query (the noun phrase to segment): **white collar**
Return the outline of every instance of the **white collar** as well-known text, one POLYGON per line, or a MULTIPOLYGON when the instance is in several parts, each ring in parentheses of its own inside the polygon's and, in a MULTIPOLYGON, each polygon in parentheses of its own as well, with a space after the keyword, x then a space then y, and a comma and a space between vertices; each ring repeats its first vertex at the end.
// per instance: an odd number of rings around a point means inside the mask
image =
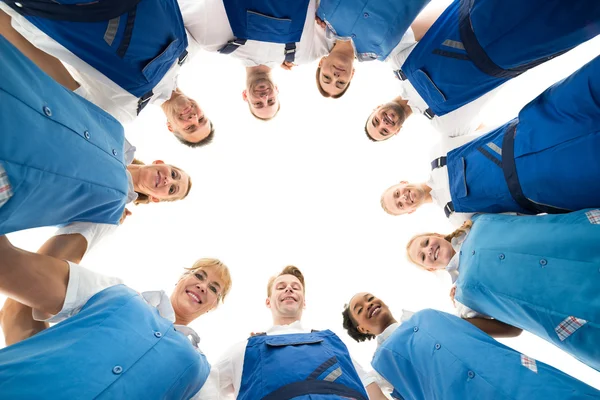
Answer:
POLYGON ((458 278, 459 274, 459 268, 460 250, 465 239, 468 233, 468 230, 467 233, 463 233, 456 237, 452 238, 451 244, 455 252, 455 254, 451 259, 445 269, 450 275, 453 285, 458 278))
POLYGON ((273 335, 291 333, 301 333, 306 331, 302 325, 302 322, 299 320, 286 325, 275 325, 268 329, 266 333, 269 335, 273 335))
MULTIPOLYGON (((150 291, 142 292, 141 294, 144 299, 150 306, 155 307, 158 311, 160 316, 174 323, 175 321, 175 313, 169 297, 163 290, 159 291, 150 291)), ((192 328, 182 325, 174 324, 175 329, 189 338, 193 346, 197 349, 200 342, 200 337, 192 328)))

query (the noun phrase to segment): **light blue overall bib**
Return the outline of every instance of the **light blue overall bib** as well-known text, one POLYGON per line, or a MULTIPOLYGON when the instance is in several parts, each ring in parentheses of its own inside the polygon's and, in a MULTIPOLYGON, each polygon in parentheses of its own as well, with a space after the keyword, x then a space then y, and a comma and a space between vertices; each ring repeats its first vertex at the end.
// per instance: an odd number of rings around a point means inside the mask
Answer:
POLYGON ((434 160, 431 165, 433 169, 447 165, 452 201, 444 207, 447 217, 452 212, 483 212, 496 213, 512 211, 527 214, 550 213, 561 213, 593 207, 600 207, 600 163, 598 157, 600 146, 600 57, 597 57, 567 78, 549 88, 523 108, 516 119, 450 152, 444 157, 434 160))
POLYGON ((402 37, 422 9, 428 4, 430 0, 407 0, 403 1, 391 0, 322 0, 317 11, 317 15, 332 27, 336 35, 343 37, 351 37, 354 43, 359 61, 368 61, 378 59, 383 61, 399 43, 402 37))
POLYGON ((219 52, 223 54, 230 54, 250 40, 285 44, 285 50, 282 56, 282 61, 293 62, 295 58, 296 44, 301 38, 307 14, 308 7, 310 0, 281 1, 277 0, 224 0, 224 4, 231 29, 235 37, 222 47, 219 52))
POLYGON ((25 400, 42 398, 55 400, 96 399, 188 399, 199 391, 208 377, 210 367, 205 357, 194 348, 187 337, 175 330, 172 323, 160 316, 157 309, 147 304, 141 295, 123 285, 118 285, 106 289, 92 297, 78 314, 26 340, 0 350, 0 398, 25 400))
POLYGON ((452 315, 435 310, 427 309, 416 313, 399 327, 376 351, 372 363, 373 368, 395 387, 393 398, 409 400, 498 399, 527 400, 536 399, 553 400, 582 399, 597 399, 600 395, 599 391, 548 365, 530 358, 500 343, 468 322, 452 315))
POLYGON ((66 89, 44 73, 0 35, 0 150, 0 163, 6 172, 14 195, 0 209, 0 235, 28 228, 57 225, 77 221, 117 224, 127 203, 128 181, 123 151, 124 147, 124 128, 111 116, 96 106, 66 89))
POLYGON ((591 209, 565 214, 534 216, 517 216, 493 214, 475 215, 473 225, 460 250, 459 273, 455 298, 467 307, 511 325, 523 329, 543 338, 559 347, 596 370, 600 370, 600 253, 598 245, 600 241, 600 210, 591 209))
POLYGON ((187 56, 187 37, 177 0, 100 0, 82 4, 79 0, 63 0, 59 3, 53 0, 2 0, 25 17, 38 28, 102 74, 139 99, 138 106, 138 115, 153 95, 152 91, 175 62, 183 63, 187 56))
POLYGON ((286 400, 290 399, 303 400, 325 400, 344 399, 367 400, 368 396, 354 367, 346 347, 333 332, 326 330, 303 334, 269 335, 259 335, 250 338, 246 347, 241 385, 237 400, 286 400))
POLYGON ((455 0, 435 22, 413 50, 402 67, 396 74, 400 80, 408 79, 430 108, 425 113, 429 118, 446 114, 476 99, 514 77, 552 58, 565 52, 600 33, 600 9, 596 0, 455 0))

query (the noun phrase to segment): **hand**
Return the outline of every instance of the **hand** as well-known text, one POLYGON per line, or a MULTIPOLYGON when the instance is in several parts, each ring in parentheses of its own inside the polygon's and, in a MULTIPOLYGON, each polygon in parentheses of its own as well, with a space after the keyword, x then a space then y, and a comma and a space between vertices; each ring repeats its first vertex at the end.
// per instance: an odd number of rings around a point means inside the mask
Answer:
POLYGON ((449 297, 450 295, 451 300, 453 303, 454 307, 456 307, 455 299, 456 286, 453 286, 450 291, 449 297))
POLYGON ((315 14, 315 20, 316 22, 321 28, 326 29, 326 25, 325 21, 324 21, 317 16, 315 14))
POLYGON ((121 224, 125 221, 126 217, 132 215, 132 213, 126 208, 125 208, 121 218, 120 219, 119 224, 121 224))
POLYGON ((292 63, 287 61, 285 61, 281 64, 281 68, 282 68, 289 71, 290 70, 296 65, 292 63))

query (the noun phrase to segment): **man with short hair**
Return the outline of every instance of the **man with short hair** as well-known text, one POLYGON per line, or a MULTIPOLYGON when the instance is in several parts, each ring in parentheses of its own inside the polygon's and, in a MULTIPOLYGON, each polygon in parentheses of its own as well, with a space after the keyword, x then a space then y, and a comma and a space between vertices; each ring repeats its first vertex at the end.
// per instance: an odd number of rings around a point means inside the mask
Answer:
POLYGON ((600 56, 596 58, 568 77, 553 85, 525 106, 516 118, 478 138, 466 136, 444 140, 452 150, 440 154, 431 163, 432 173, 427 183, 411 184, 404 181, 387 189, 382 196, 381 203, 385 211, 393 215, 412 213, 422 204, 433 202, 442 208, 452 223, 458 226, 476 212, 500 213, 505 212, 516 212, 526 214, 551 213, 562 213, 600 206, 600 167, 596 153, 600 145, 600 132, 598 124, 600 117, 600 56))
POLYGON ((402 39, 386 60, 393 69, 397 78, 403 82, 400 95, 390 102, 378 106, 368 118, 364 128, 368 137, 375 141, 385 140, 399 133, 404 122, 413 114, 424 114, 436 129, 446 136, 455 136, 472 133, 479 125, 477 118, 480 110, 500 85, 528 70, 568 51, 578 45, 596 36, 600 31, 600 10, 595 0, 568 2, 561 0, 454 0, 436 20, 433 15, 419 15, 402 39))
MULTIPOLYGON (((77 22, 82 16, 71 15, 63 9, 66 5, 57 3, 45 13, 38 15, 34 3, 25 1, 20 3, 0 2, 0 33, 59 83, 103 109, 123 124, 133 121, 146 106, 151 103, 161 106, 167 118, 167 127, 179 141, 191 147, 205 145, 211 141, 214 131, 212 123, 194 100, 186 96, 176 85, 180 67, 191 54, 197 52, 193 39, 189 39, 176 1, 172 0, 156 9, 149 4, 135 6, 137 11, 124 18, 107 14, 105 19, 95 15, 96 23, 77 22), (133 20, 136 28, 127 40, 126 33, 120 34, 119 26, 133 27, 133 20), (155 19, 161 20, 160 29, 156 29, 155 19), (106 31, 97 31, 106 21, 106 31), (170 42, 169 46, 165 47, 165 41, 170 42)), ((123 11, 113 4, 108 8, 116 13, 123 11)), ((105 5, 106 0, 96 3, 105 5)))
POLYGON ((305 304, 305 292, 304 277, 299 269, 293 266, 289 266, 268 280, 266 305, 271 311, 274 325, 267 332, 254 335, 247 340, 231 348, 219 362, 213 365, 213 371, 218 374, 220 393, 213 398, 220 399, 232 395, 239 400, 266 398, 280 399, 301 398, 307 395, 317 395, 324 399, 385 399, 374 378, 352 360, 346 347, 332 331, 313 331, 302 326, 301 319, 305 304))
POLYGON ((229 55, 241 61, 246 70, 246 86, 242 93, 242 99, 247 102, 251 114, 259 120, 268 120, 274 118, 280 109, 279 90, 272 75, 273 68, 280 65, 285 69, 289 69, 295 64, 301 64, 314 60, 316 0, 283 1, 273 0, 187 0, 178 0, 186 24, 186 28, 203 50, 229 55))

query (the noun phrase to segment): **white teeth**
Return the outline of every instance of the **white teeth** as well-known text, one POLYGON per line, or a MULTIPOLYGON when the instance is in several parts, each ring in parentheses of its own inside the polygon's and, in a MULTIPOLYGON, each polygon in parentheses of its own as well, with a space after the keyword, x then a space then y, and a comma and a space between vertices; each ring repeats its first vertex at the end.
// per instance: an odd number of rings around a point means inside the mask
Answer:
POLYGON ((191 292, 187 292, 189 296, 193 298, 196 302, 200 303, 200 301, 199 297, 195 295, 195 294, 191 292))
POLYGON ((436 261, 439 255, 440 248, 438 246, 438 248, 435 252, 434 258, 436 261))

